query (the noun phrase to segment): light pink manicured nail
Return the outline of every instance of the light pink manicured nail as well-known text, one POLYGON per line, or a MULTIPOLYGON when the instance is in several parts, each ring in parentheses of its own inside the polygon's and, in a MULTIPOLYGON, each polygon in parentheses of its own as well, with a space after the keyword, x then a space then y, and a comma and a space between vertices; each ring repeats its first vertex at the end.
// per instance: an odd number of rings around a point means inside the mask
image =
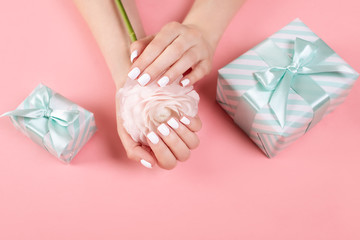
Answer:
POLYGON ((147 168, 152 168, 152 167, 151 163, 146 161, 147 160, 142 159, 141 158, 140 163, 147 168))
POLYGON ((179 123, 173 118, 172 118, 166 122, 170 125, 168 126, 170 126, 174 129, 177 129, 179 127, 179 123))
POLYGON ((189 125, 190 124, 190 120, 184 116, 179 120, 186 125, 189 125))
POLYGON ((159 81, 158 79, 158 83, 160 87, 162 87, 166 86, 169 81, 169 78, 167 76, 163 76, 159 81))
POLYGON ((162 124, 158 126, 158 129, 161 134, 165 136, 168 136, 170 133, 170 131, 168 127, 163 123, 162 124))
POLYGON ((159 141, 159 137, 155 134, 157 133, 151 132, 147 134, 147 138, 154 144, 157 144, 159 141))
POLYGON ((128 77, 133 80, 134 80, 138 77, 140 73, 140 69, 137 67, 133 68, 128 74, 128 77))
POLYGON ((149 74, 145 73, 146 74, 141 75, 139 79, 138 80, 138 81, 141 86, 145 86, 150 80, 151 78, 149 74))
POLYGON ((189 79, 185 79, 181 81, 181 83, 183 87, 187 86, 190 82, 190 80, 189 79))
POLYGON ((131 63, 133 63, 134 59, 138 56, 138 52, 139 51, 135 50, 131 53, 130 59, 131 57, 131 63))

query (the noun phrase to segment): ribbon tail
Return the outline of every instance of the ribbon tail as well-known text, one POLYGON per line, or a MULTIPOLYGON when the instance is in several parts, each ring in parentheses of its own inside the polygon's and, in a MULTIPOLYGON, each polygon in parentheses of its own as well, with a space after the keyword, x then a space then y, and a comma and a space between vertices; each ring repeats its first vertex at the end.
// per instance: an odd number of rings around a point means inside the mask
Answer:
POLYGON ((264 89, 260 83, 257 83, 254 87, 243 94, 240 98, 237 106, 235 112, 234 120, 249 136, 251 131, 253 122, 258 111, 264 107, 269 101, 271 94, 271 92, 264 89))
POLYGON ((44 112, 44 110, 42 109, 16 109, 16 110, 4 113, 5 114, 0 115, 0 117, 9 116, 20 117, 35 118, 39 118, 43 116, 44 112))
POLYGON ((328 72, 329 73, 335 72, 342 73, 346 73, 353 74, 354 72, 354 70, 350 67, 344 64, 340 63, 339 64, 329 65, 323 65, 307 66, 303 67, 299 73, 304 74, 309 74, 324 73, 328 72))
POLYGON ((72 138, 68 130, 66 130, 68 129, 58 125, 55 121, 49 120, 48 126, 49 126, 50 143, 55 151, 58 157, 62 156, 61 155, 67 147, 72 138))
POLYGON ((328 94, 315 82, 309 77, 305 75, 299 75, 297 80, 292 82, 292 87, 294 91, 298 94, 310 105, 313 110, 314 115, 311 122, 308 127, 306 131, 307 131, 317 124, 322 118, 325 114, 330 104, 330 98, 328 94))
POLYGON ((277 120, 282 128, 285 126, 286 118, 286 113, 288 98, 290 88, 292 79, 293 79, 293 75, 291 72, 287 71, 286 72, 283 78, 278 85, 276 89, 273 93, 270 100, 269 105, 275 115, 277 120))

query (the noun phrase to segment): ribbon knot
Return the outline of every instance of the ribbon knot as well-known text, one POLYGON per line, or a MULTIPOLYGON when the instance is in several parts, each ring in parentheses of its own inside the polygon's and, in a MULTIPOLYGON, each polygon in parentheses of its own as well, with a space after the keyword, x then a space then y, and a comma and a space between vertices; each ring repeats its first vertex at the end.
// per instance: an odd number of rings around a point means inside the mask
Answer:
POLYGON ((50 107, 46 109, 44 113, 44 117, 46 118, 50 118, 53 111, 53 109, 51 109, 50 107))
POLYGON ((291 66, 291 65, 286 68, 286 69, 291 72, 291 73, 295 75, 296 74, 298 73, 298 69, 300 69, 296 66, 291 66))
POLYGON ((254 77, 258 81, 265 91, 271 91, 267 102, 281 127, 284 127, 286 120, 286 113, 288 98, 291 88, 299 95, 312 107, 314 114, 314 118, 311 124, 312 126, 321 119, 324 114, 330 99, 328 95, 309 75, 313 74, 331 72, 346 72, 351 70, 347 65, 341 64, 326 65, 321 63, 334 53, 320 38, 313 43, 300 38, 296 38, 294 44, 294 53, 292 59, 274 43, 269 39, 256 46, 255 50, 258 54, 269 66, 265 70, 254 73, 254 77))
POLYGON ((45 142, 45 136, 42 136, 42 141, 46 149, 53 148, 58 156, 59 157, 67 147, 69 142, 73 139, 69 132, 68 126, 72 124, 79 116, 79 110, 67 110, 57 109, 53 110, 50 106, 51 100, 54 94, 52 93, 50 89, 45 86, 41 86, 41 87, 37 89, 35 93, 29 97, 29 103, 32 108, 30 109, 17 109, 13 111, 4 114, 0 116, 12 116, 21 117, 29 119, 28 125, 32 122, 31 126, 36 128, 37 123, 35 119, 46 118, 47 122, 46 128, 49 135, 50 143, 45 142))

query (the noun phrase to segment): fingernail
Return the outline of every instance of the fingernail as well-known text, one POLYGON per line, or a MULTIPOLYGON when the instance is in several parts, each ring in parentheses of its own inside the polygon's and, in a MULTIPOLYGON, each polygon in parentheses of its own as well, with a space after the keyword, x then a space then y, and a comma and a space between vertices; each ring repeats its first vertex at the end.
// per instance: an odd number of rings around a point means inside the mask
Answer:
POLYGON ((133 68, 128 74, 128 77, 133 80, 137 78, 140 73, 140 69, 137 67, 133 68))
POLYGON ((181 81, 181 83, 183 87, 187 86, 190 82, 190 80, 189 79, 185 79, 181 81))
POLYGON ((166 122, 174 129, 177 129, 179 126, 178 122, 173 118, 172 118, 166 122))
POLYGON ((157 144, 159 141, 159 139, 157 135, 155 134, 157 133, 151 132, 147 135, 147 137, 153 144, 157 144))
POLYGON ((159 81, 158 79, 158 83, 160 87, 162 87, 166 86, 169 81, 169 78, 167 76, 163 76, 159 81))
POLYGON ((151 163, 146 161, 147 160, 142 159, 141 158, 140 163, 147 168, 152 168, 152 167, 151 163))
POLYGON ((190 120, 184 116, 179 120, 186 125, 189 125, 190 124, 190 120))
POLYGON ((158 129, 161 134, 165 136, 168 136, 170 133, 170 131, 168 127, 163 123, 162 124, 158 126, 158 129))
POLYGON ((130 58, 131 56, 131 61, 133 64, 133 60, 138 56, 138 51, 136 50, 134 50, 131 54, 130 58))
POLYGON ((151 78, 149 74, 146 73, 142 75, 138 80, 138 81, 141 86, 145 86, 150 80, 151 78))

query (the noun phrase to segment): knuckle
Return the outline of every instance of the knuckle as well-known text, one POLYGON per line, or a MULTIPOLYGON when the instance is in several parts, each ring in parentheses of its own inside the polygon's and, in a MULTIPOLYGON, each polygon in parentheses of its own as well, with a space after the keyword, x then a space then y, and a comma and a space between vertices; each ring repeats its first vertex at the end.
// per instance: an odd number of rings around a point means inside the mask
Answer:
POLYGON ((172 21, 165 25, 165 28, 168 29, 172 30, 172 29, 180 27, 178 26, 181 25, 179 22, 175 21, 172 21))
POLYGON ((191 63, 196 63, 199 59, 198 54, 195 54, 197 53, 193 50, 189 50, 189 51, 187 55, 188 59, 191 63))
POLYGON ((128 159, 135 160, 135 156, 136 157, 134 153, 130 150, 127 150, 126 152, 128 159))
POLYGON ((173 67, 168 71, 167 71, 164 75, 169 77, 170 81, 171 82, 175 80, 175 78, 176 80, 178 76, 182 74, 176 69, 173 68, 173 67))
POLYGON ((157 37, 159 38, 156 38, 152 41, 151 42, 148 46, 148 47, 152 52, 155 51, 163 46, 163 42, 164 42, 162 38, 161 37, 157 37))
POLYGON ((210 62, 206 64, 205 65, 205 70, 206 74, 210 73, 212 66, 210 62))
POLYGON ((170 158, 162 160, 164 161, 159 162, 159 166, 165 169, 170 170, 174 168, 175 168, 175 167, 177 163, 176 159, 174 158, 176 157, 172 157, 170 158))
POLYGON ((184 139, 188 140, 186 141, 191 141, 193 139, 197 137, 195 133, 190 130, 185 130, 182 135, 183 135, 184 139))
POLYGON ((191 152, 188 148, 186 151, 182 152, 182 153, 178 158, 179 161, 185 161, 189 159, 191 154, 191 152))
POLYGON ((160 73, 161 69, 162 68, 160 68, 155 64, 151 64, 151 65, 147 67, 147 68, 143 71, 147 73, 151 76, 152 80, 154 78, 160 73))
POLYGON ((142 44, 140 41, 136 41, 130 44, 132 45, 129 47, 133 50, 141 48, 142 44))
POLYGON ((203 65, 199 66, 200 70, 199 68, 199 78, 200 78, 204 76, 210 72, 210 68, 208 64, 201 64, 203 65))
POLYGON ((171 146, 176 146, 174 147, 179 146, 180 146, 182 140, 180 138, 177 134, 170 134, 169 137, 169 143, 171 143, 171 146))
POLYGON ((153 56, 150 54, 148 54, 145 52, 143 52, 147 54, 141 54, 140 55, 135 63, 135 65, 133 65, 139 67, 141 71, 142 71, 149 66, 149 65, 153 60, 153 56))
POLYGON ((171 53, 172 54, 179 57, 182 56, 185 50, 185 48, 183 44, 181 43, 174 43, 172 44, 170 49, 171 53))
POLYGON ((148 64, 152 62, 153 57, 148 54, 144 54, 140 55, 140 56, 137 61, 139 62, 139 67, 141 70, 145 69, 148 65, 148 64))
POLYGON ((200 143, 200 142, 199 138, 195 135, 195 136, 192 140, 192 142, 189 147, 191 150, 192 150, 198 147, 200 143))
POLYGON ((189 33, 192 38, 196 38, 198 39, 202 38, 202 33, 196 29, 192 28, 190 28, 189 31, 189 33))
POLYGON ((194 73, 195 77, 193 78, 199 79, 203 77, 205 75, 203 67, 201 67, 199 66, 195 74, 194 73))
POLYGON ((168 23, 162 27, 160 32, 167 32, 172 31, 177 27, 177 23, 176 21, 172 21, 168 23))
POLYGON ((198 131, 202 129, 203 124, 201 120, 199 119, 198 127, 198 131))

